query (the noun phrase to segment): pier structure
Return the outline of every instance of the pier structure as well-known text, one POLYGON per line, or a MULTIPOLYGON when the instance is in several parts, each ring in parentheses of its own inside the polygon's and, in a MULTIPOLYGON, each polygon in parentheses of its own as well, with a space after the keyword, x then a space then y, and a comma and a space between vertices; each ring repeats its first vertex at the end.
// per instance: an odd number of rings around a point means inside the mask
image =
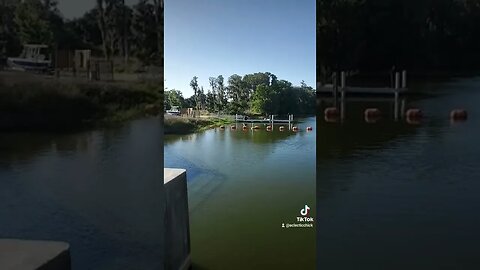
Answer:
POLYGON ((256 123, 268 123, 273 125, 274 124, 290 124, 294 123, 294 116, 293 114, 289 114, 287 119, 277 119, 276 120, 275 115, 270 115, 269 118, 260 119, 250 118, 246 118, 243 116, 236 114, 235 117, 235 122, 240 123, 251 123, 252 125, 256 123))
POLYGON ((407 83, 407 73, 404 69, 402 72, 395 72, 394 76, 393 87, 355 87, 347 86, 346 79, 346 75, 345 71, 340 72, 340 85, 338 85, 338 80, 336 72, 332 75, 333 79, 332 84, 317 87, 317 93, 320 97, 320 100, 332 101, 335 108, 339 108, 341 121, 343 121, 345 117, 346 102, 353 102, 357 101, 364 102, 393 102, 394 112, 394 119, 397 120, 405 115, 405 97, 408 92, 407 83))

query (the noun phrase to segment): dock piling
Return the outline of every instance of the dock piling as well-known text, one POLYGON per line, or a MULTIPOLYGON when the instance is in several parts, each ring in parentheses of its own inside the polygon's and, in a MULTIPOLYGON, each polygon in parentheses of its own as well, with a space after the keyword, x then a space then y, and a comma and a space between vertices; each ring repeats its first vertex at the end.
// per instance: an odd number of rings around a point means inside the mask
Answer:
POLYGON ((404 118, 405 114, 405 99, 402 99, 401 104, 401 118, 404 118))
POLYGON ((401 73, 397 72, 395 74, 395 89, 399 89, 400 87, 400 74, 401 73))
POLYGON ((338 89, 337 78, 337 74, 335 71, 332 76, 333 90, 332 88, 333 93, 335 106, 337 106, 338 89))
POLYGON ((394 110, 395 112, 394 113, 395 121, 397 121, 399 117, 399 95, 398 91, 395 91, 394 110))
POLYGON ((406 70, 403 70, 402 73, 402 87, 403 89, 407 88, 407 74, 406 70))

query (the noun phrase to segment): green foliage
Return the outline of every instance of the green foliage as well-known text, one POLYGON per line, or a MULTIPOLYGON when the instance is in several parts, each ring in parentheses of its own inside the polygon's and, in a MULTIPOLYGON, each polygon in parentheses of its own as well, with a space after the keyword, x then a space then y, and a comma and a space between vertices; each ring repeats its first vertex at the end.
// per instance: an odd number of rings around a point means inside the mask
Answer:
POLYGON ((18 28, 18 33, 21 43, 30 43, 47 44, 52 45, 54 40, 53 29, 49 19, 50 6, 45 6, 40 0, 26 0, 19 4, 15 11, 15 18, 14 20, 18 28))
POLYGON ((146 63, 154 61, 155 57, 154 57, 157 50, 157 33, 156 29, 151 26, 156 24, 155 13, 155 6, 146 0, 140 0, 138 4, 134 6, 133 14, 132 27, 132 33, 135 38, 131 41, 132 49, 134 50, 137 57, 146 63))
POLYGON ((66 21, 57 8, 57 1, 49 0, 25 0, 23 1, 0 1, 0 40, 6 40, 7 55, 16 55, 21 51, 23 43, 36 43, 50 45, 51 49, 55 47, 62 49, 77 49, 86 48, 103 52, 105 58, 111 59, 115 56, 133 56, 139 59, 144 66, 154 65, 159 66, 163 64, 163 1, 151 0, 138 0, 137 4, 132 7, 125 5, 125 0, 96 0, 96 6, 81 17, 66 21))
POLYGON ((301 87, 295 87, 289 82, 284 80, 280 80, 273 74, 267 72, 265 73, 258 73, 248 74, 242 77, 236 74, 229 77, 228 82, 228 86, 225 87, 223 83, 223 76, 213 77, 209 78, 210 88, 206 95, 203 92, 203 87, 198 87, 198 78, 194 77, 191 82, 191 86, 194 91, 194 96, 185 100, 186 107, 193 102, 200 104, 199 108, 206 109, 210 112, 221 112, 233 114, 258 114, 262 115, 277 114, 281 115, 292 114, 313 114, 315 110, 315 92, 313 88, 309 87, 302 81, 301 87))
POLYGON ((38 81, 25 80, 7 84, 0 83, 0 114, 5 116, 12 121, 0 124, 0 129, 18 130, 23 129, 48 129, 52 128, 59 129, 79 128, 102 123, 109 124, 113 122, 122 121, 145 115, 145 106, 159 104, 160 96, 158 90, 147 84, 121 85, 113 84, 68 84, 51 81, 38 82, 38 81))
POLYGON ((163 92, 165 97, 164 100, 164 108, 167 110, 171 109, 172 106, 178 106, 182 108, 185 108, 187 104, 182 94, 182 92, 174 89, 163 92))
POLYGON ((478 69, 480 65, 480 54, 478 50, 480 43, 480 6, 478 0, 423 0, 415 1, 393 0, 317 0, 317 78, 324 83, 333 71, 346 70, 373 71, 388 70, 393 66, 404 69, 435 70, 470 69, 478 69))

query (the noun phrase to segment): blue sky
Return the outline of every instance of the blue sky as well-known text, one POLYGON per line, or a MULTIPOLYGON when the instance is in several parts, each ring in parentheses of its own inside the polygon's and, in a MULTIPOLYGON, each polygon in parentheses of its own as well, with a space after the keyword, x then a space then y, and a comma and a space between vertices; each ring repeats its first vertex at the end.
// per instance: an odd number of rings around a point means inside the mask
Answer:
POLYGON ((243 75, 256 72, 270 72, 274 74, 280 79, 285 79, 298 86, 303 79, 310 86, 315 87, 316 50, 315 43, 315 0, 191 0, 165 0, 165 85, 169 90, 174 89, 181 90, 186 98, 193 94, 189 84, 194 75, 199 77, 199 85, 204 86, 205 92, 209 89, 208 78, 223 75, 226 81, 229 76, 233 74, 243 75))

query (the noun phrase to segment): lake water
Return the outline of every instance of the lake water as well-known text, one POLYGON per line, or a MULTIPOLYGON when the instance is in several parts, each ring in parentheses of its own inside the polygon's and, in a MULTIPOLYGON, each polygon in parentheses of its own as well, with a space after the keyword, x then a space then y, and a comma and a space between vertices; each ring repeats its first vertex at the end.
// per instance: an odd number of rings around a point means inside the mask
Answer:
POLYGON ((121 127, 102 130, 64 134, 28 133, 0 133, 0 238, 16 238, 38 240, 53 240, 70 242, 73 269, 162 269, 164 253, 164 223, 163 164, 161 119, 151 118, 131 122, 121 127))
POLYGON ((187 168, 189 200, 191 240, 191 253, 195 269, 315 269, 315 228, 281 228, 282 223, 295 223, 301 209, 307 204, 314 210, 315 200, 315 155, 316 121, 313 117, 305 119, 299 124, 300 132, 296 133, 287 130, 280 133, 277 124, 273 132, 267 132, 262 124, 262 130, 253 131, 249 130, 214 129, 204 132, 182 136, 165 136, 165 167, 187 168), (314 131, 306 132, 307 126, 312 126, 314 131))
POLYGON ((428 98, 407 100, 407 107, 418 107, 424 111, 425 119, 419 124, 409 124, 404 120, 394 122, 393 117, 393 104, 360 102, 347 104, 345 123, 328 123, 319 116, 317 147, 317 211, 319 232, 317 236, 318 269, 369 269, 477 269, 480 264, 479 250, 480 236, 480 145, 480 78, 468 79, 460 79, 412 86, 412 91, 431 94, 428 98), (375 124, 367 124, 363 118, 363 109, 377 105, 390 116, 375 124), (469 119, 465 122, 452 123, 449 118, 450 109, 465 108, 469 113, 469 119))

